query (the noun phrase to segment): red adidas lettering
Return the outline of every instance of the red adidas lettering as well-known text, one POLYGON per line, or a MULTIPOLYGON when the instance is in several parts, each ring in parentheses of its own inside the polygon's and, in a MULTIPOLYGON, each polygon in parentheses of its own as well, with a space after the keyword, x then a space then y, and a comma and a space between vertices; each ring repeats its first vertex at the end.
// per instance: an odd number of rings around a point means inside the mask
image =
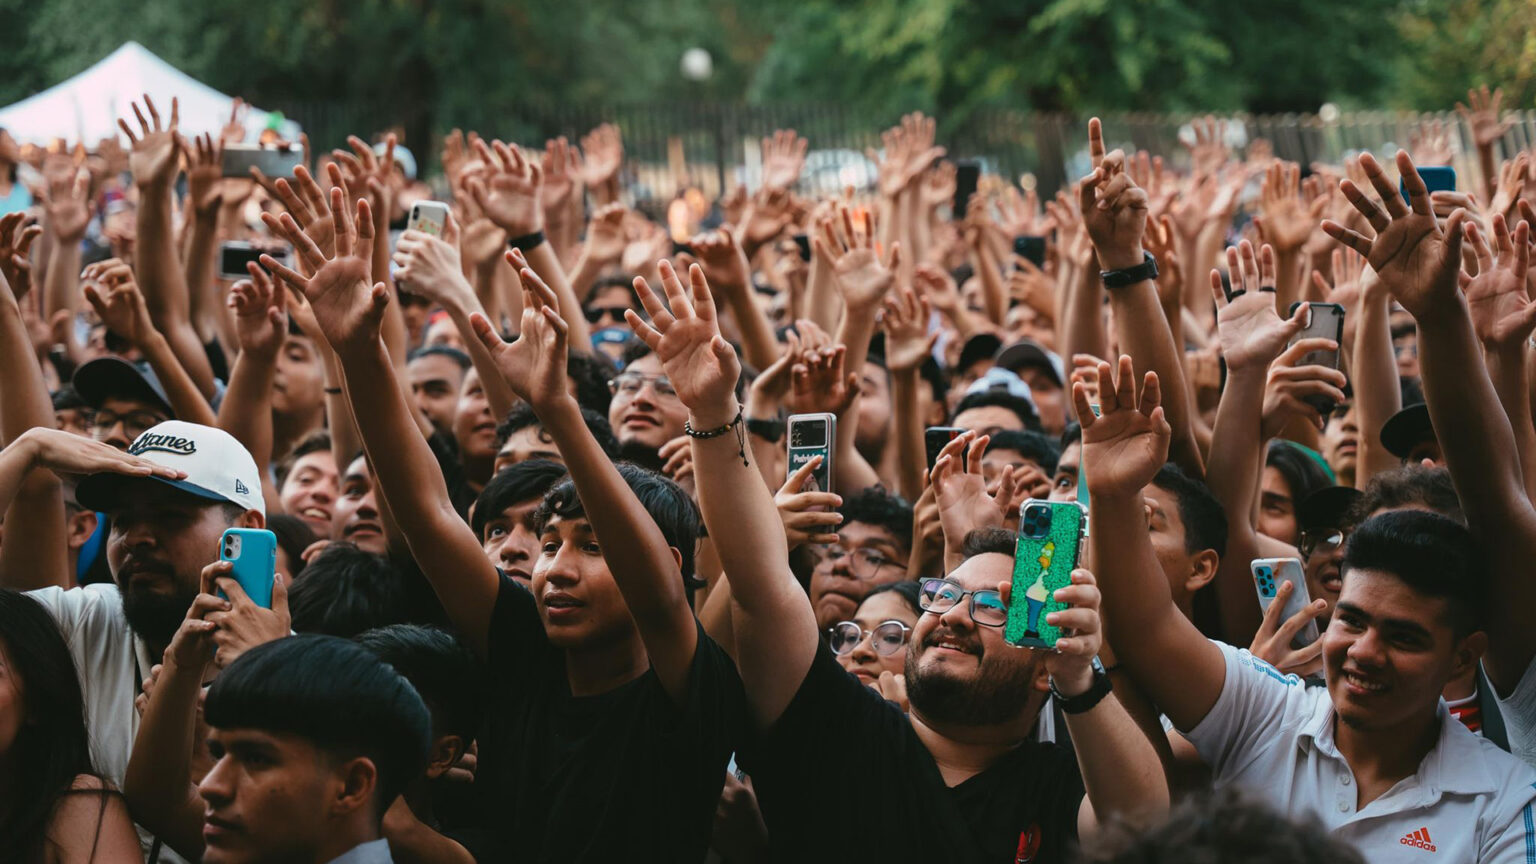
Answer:
POLYGON ((1427 827, 1418 829, 1406 835, 1400 839, 1400 844, 1415 847, 1431 852, 1435 852, 1436 848, 1431 839, 1427 827))

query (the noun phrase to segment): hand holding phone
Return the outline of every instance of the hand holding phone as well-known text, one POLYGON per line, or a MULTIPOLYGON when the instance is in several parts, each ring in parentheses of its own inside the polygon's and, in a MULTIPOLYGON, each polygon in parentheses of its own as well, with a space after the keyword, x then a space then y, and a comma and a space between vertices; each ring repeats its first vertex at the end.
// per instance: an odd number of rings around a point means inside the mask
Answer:
MULTIPOLYGON (((1271 619, 1270 610, 1279 597, 1284 596, 1283 605, 1276 620, 1276 629, 1307 609, 1312 604, 1306 586, 1302 561, 1295 558, 1269 558, 1251 560, 1250 567, 1254 579, 1260 607, 1264 613, 1267 622, 1271 619), (1291 586, 1288 593, 1280 589, 1288 581, 1291 586)), ((1297 633, 1290 646, 1294 648, 1302 648, 1316 641, 1320 635, 1315 620, 1307 620, 1297 633)))
POLYGON ((230 575, 256 606, 267 609, 272 608, 272 597, 276 563, 276 538, 274 533, 264 529, 230 528, 221 536, 219 560, 233 563, 230 575))
POLYGON ((1004 635, 1006 641, 1016 646, 1053 649, 1063 632, 1048 621, 1048 615, 1068 607, 1055 599, 1055 591, 1071 584, 1071 573, 1077 567, 1086 519, 1085 511, 1076 502, 1058 502, 1027 499, 1021 507, 1010 601, 1004 635))
MULTIPOLYGON (((1342 305, 1333 303, 1310 303, 1307 325, 1288 341, 1291 346, 1304 339, 1321 338, 1330 340, 1342 345, 1345 310, 1342 305)), ((1297 361, 1297 366, 1321 366, 1335 370, 1339 368, 1339 349, 1310 351, 1297 361)), ((1325 417, 1332 412, 1335 406, 1332 400, 1321 396, 1307 396, 1304 400, 1325 417)), ((1296 303, 1291 306, 1290 314, 1294 315, 1300 303, 1296 303)))
POLYGON ((833 464, 836 436, 836 416, 829 413, 791 415, 787 422, 788 475, 793 476, 797 470, 817 456, 823 457, 820 466, 813 470, 802 490, 808 492, 832 492, 833 464))

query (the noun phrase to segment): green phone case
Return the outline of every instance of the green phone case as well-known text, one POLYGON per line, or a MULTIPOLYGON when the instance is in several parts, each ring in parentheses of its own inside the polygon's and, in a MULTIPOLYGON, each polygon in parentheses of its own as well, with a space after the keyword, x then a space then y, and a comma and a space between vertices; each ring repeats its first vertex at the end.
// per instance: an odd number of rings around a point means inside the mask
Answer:
POLYGON ((1022 505, 1008 618, 1004 636, 1009 643, 1023 647, 1053 648, 1061 634, 1060 629, 1045 622, 1048 614, 1067 607, 1053 599, 1054 591, 1070 584, 1071 573, 1077 564, 1086 519, 1083 509, 1076 502, 1055 502, 1030 499, 1022 505), (1038 513, 1049 513, 1049 524, 1042 524, 1038 513))

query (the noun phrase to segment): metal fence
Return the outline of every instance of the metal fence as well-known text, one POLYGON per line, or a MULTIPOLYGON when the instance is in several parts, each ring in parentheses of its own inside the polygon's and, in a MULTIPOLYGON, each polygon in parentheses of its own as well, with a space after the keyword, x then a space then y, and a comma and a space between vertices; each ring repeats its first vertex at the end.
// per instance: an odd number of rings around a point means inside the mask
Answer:
MULTIPOLYGON (((897 121, 842 104, 735 105, 674 102, 576 105, 531 102, 488 109, 483 117, 463 125, 538 149, 546 139, 562 135, 574 140, 602 122, 614 122, 622 130, 626 152, 626 182, 638 206, 658 209, 685 187, 697 187, 711 198, 740 184, 757 185, 761 137, 779 128, 793 128, 809 140, 811 149, 801 190, 821 195, 874 183, 874 163, 864 154, 880 144, 880 132, 897 121)), ((1338 164, 1348 154, 1368 149, 1379 154, 1410 145, 1424 131, 1441 128, 1458 172, 1468 177, 1475 159, 1470 132, 1456 113, 1329 112, 1324 115, 1225 115, 1227 143, 1239 152, 1256 138, 1269 141, 1276 156, 1307 165, 1316 162, 1338 164)), ((987 108, 951 123, 939 115, 940 139, 953 158, 977 158, 986 171, 1014 179, 1027 174, 1045 196, 1087 172, 1086 115, 987 108)), ((442 132, 428 111, 403 112, 396 106, 369 106, 350 103, 278 103, 278 107, 306 128, 317 149, 341 146, 346 134, 400 127, 426 175, 435 175, 442 132)), ((1188 155, 1181 142, 1192 140, 1191 115, 1136 113, 1101 113, 1108 146, 1148 150, 1178 169, 1188 168, 1188 155)), ((1513 126, 1501 142, 1505 155, 1536 145, 1536 112, 1510 112, 1513 126)))

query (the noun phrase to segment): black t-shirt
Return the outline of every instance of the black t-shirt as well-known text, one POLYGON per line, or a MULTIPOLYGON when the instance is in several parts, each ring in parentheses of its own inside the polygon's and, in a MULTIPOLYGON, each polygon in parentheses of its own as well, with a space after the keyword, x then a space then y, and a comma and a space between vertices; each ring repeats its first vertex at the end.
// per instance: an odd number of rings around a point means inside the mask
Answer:
POLYGON ((684 705, 673 702, 652 670, 606 693, 574 698, 569 691, 563 650, 548 642, 531 593, 503 574, 491 624, 486 668, 491 704, 475 785, 481 795, 481 818, 498 832, 502 859, 523 862, 699 862, 705 855, 729 757, 746 726, 745 695, 736 668, 725 652, 700 629, 684 705))
POLYGON ((776 724, 738 753, 738 762, 752 777, 776 861, 860 861, 986 864, 1065 861, 1076 841, 1077 814, 1085 791, 1071 751, 1029 739, 984 771, 953 788, 947 787, 934 760, 913 730, 910 721, 897 707, 845 672, 823 645, 796 695, 776 724))

